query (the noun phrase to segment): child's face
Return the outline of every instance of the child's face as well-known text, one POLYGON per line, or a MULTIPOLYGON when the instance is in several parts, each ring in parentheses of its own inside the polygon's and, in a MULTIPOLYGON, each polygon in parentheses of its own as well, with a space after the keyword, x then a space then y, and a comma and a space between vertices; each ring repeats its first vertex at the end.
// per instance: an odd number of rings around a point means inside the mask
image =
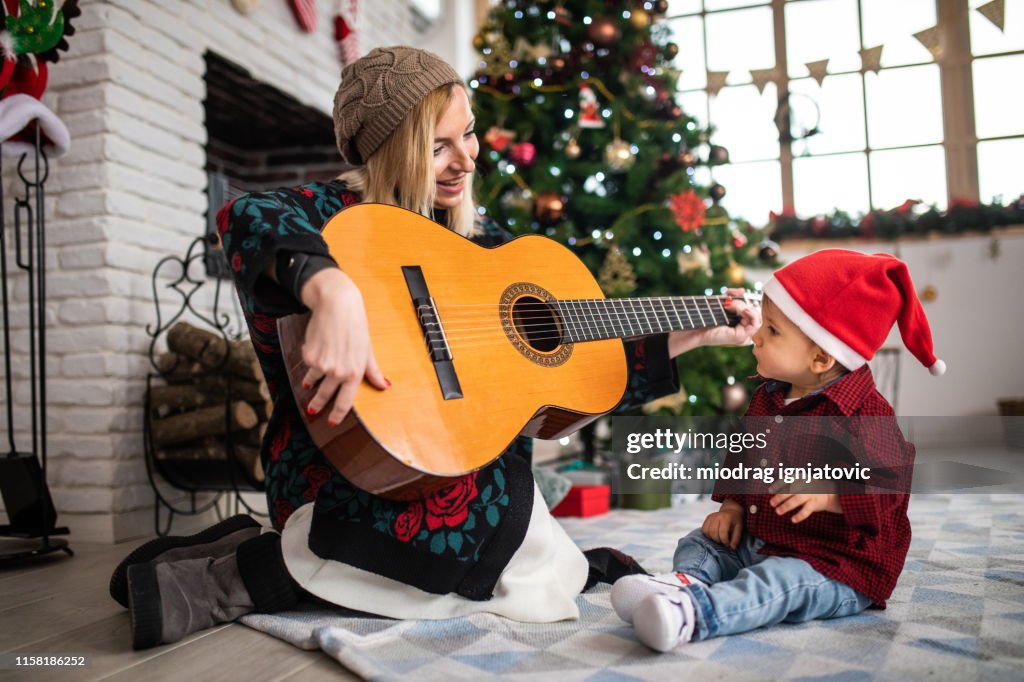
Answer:
POLYGON ((765 297, 762 306, 762 324, 753 337, 753 353, 757 361, 757 371, 761 376, 791 384, 795 387, 813 385, 818 377, 812 370, 814 358, 819 349, 769 298, 765 297))

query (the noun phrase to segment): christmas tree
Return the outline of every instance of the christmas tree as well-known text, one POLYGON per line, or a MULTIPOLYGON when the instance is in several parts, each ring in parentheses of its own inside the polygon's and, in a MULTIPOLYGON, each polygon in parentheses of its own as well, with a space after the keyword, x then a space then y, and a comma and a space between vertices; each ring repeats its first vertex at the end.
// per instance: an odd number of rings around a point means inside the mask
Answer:
MULTIPOLYGON (((744 268, 758 242, 748 225, 734 223, 720 204, 726 189, 720 185, 700 186, 694 181, 698 165, 728 163, 728 151, 711 143, 710 130, 703 128, 676 103, 675 85, 680 73, 673 61, 679 50, 664 19, 667 1, 557 0, 507 0, 494 6, 473 42, 481 61, 470 84, 476 91, 477 130, 482 133, 478 196, 484 211, 515 234, 542 233, 567 245, 592 269, 607 297, 719 294, 727 287, 746 286, 744 268)), ((742 411, 746 396, 738 382, 755 370, 749 351, 727 348, 708 348, 690 352, 679 365, 683 393, 658 405, 681 414, 712 415, 742 411)))

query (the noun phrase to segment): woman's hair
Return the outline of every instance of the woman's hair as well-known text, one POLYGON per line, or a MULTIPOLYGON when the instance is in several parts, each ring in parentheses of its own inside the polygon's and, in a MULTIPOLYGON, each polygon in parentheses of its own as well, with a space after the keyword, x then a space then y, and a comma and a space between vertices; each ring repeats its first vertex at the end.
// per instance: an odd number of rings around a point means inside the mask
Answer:
MULTIPOLYGON (((462 85, 449 84, 433 90, 421 99, 384 142, 366 161, 365 165, 343 173, 339 178, 353 190, 361 194, 364 201, 395 205, 432 218, 436 191, 436 182, 433 165, 434 136, 437 124, 452 102, 455 88, 462 85)), ((464 236, 470 237, 476 233, 476 210, 472 195, 473 173, 468 173, 462 203, 447 213, 447 227, 464 236)))

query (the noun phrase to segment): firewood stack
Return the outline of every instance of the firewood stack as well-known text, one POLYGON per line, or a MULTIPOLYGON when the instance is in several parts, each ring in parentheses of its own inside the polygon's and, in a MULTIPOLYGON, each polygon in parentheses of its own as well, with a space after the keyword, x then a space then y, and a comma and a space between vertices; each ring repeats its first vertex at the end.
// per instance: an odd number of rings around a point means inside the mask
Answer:
POLYGON ((164 382, 155 381, 150 390, 150 433, 156 459, 179 462, 226 461, 232 453, 241 467, 254 482, 263 483, 264 475, 259 456, 259 448, 272 408, 269 391, 250 340, 227 341, 219 335, 180 321, 167 332, 168 351, 157 358, 157 367, 164 382))

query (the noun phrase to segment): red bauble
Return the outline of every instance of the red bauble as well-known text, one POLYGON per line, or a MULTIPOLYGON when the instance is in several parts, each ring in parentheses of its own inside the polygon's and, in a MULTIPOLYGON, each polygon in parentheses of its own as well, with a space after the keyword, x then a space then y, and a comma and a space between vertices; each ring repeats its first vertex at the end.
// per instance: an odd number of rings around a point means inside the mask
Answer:
POLYGON ((512 145, 510 153, 510 160, 516 165, 525 168, 532 166, 536 159, 536 150, 534 144, 527 142, 520 142, 512 145))

